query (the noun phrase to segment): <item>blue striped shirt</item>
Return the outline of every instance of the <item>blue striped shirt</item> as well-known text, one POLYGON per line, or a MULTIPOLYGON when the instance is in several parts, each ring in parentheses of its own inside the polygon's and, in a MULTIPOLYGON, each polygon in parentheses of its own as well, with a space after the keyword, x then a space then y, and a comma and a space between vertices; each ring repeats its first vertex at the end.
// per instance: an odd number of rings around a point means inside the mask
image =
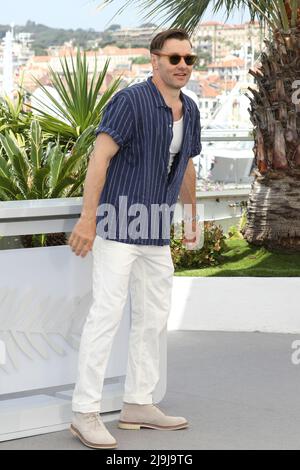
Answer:
POLYGON ((100 198, 97 216, 97 233, 102 237, 132 244, 153 245, 165 245, 170 243, 169 229, 173 218, 175 206, 189 159, 201 153, 200 132, 200 114, 196 103, 188 96, 180 91, 180 98, 183 104, 183 137, 181 151, 175 156, 170 173, 168 175, 168 164, 170 156, 170 146, 173 135, 173 120, 172 109, 167 106, 161 93, 149 77, 146 81, 121 90, 115 94, 108 104, 95 134, 108 133, 120 147, 116 155, 111 160, 107 171, 106 180, 100 198), (112 212, 115 218, 116 224, 110 223, 112 212), (107 208, 113 208, 108 215, 107 208), (103 229, 105 220, 108 224, 103 229))

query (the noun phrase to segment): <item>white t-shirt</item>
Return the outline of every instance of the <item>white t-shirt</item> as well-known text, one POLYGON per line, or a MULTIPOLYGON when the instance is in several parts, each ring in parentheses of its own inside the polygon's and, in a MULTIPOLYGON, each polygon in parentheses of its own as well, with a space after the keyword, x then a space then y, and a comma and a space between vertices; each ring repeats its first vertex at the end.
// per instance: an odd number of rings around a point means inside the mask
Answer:
POLYGON ((172 164, 174 159, 175 155, 180 152, 183 136, 183 115, 180 120, 176 121, 173 122, 173 138, 170 147, 170 157, 168 167, 168 173, 170 173, 172 164))

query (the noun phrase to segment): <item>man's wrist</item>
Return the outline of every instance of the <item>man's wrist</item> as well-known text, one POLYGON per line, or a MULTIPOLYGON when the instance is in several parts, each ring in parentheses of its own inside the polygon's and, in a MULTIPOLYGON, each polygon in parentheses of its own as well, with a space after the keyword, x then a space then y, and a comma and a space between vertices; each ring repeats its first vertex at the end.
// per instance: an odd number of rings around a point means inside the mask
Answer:
POLYGON ((82 212, 80 216, 81 219, 84 220, 88 221, 93 222, 96 220, 96 214, 86 213, 87 212, 82 212))
POLYGON ((192 217, 184 217, 184 222, 190 223, 191 222, 198 222, 200 219, 201 218, 197 215, 196 215, 192 217))

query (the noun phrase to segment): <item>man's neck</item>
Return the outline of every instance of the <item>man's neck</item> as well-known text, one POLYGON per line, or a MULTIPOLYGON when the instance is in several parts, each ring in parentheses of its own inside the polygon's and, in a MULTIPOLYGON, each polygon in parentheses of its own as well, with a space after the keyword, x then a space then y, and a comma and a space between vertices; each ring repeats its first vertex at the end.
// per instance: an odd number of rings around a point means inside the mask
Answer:
POLYGON ((154 77, 153 75, 152 80, 152 81, 158 89, 162 95, 167 105, 171 107, 174 106, 178 105, 178 103, 180 100, 180 89, 174 89, 167 87, 159 77, 154 77))

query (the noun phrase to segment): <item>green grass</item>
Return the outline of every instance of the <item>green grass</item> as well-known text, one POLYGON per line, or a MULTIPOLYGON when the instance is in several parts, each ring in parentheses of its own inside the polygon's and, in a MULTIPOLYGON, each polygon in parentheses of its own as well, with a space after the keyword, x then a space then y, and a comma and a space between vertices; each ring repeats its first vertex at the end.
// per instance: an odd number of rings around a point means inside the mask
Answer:
POLYGON ((228 239, 226 242, 227 248, 224 254, 224 259, 221 264, 216 267, 209 267, 205 268, 176 271, 175 275, 180 276, 184 276, 207 277, 212 276, 231 277, 235 276, 272 277, 296 277, 300 276, 300 253, 285 254, 279 253, 274 253, 269 251, 264 248, 252 247, 244 240, 238 239, 228 239))

